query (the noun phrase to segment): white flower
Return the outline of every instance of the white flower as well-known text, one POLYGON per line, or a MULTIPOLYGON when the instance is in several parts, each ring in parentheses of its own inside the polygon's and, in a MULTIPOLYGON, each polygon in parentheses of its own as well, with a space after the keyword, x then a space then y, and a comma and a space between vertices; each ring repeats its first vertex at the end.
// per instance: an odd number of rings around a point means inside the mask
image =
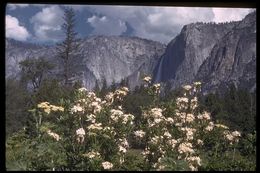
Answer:
POLYGON ((187 122, 193 122, 195 118, 193 114, 187 114, 186 119, 187 122))
POLYGON ((119 139, 120 143, 123 147, 128 148, 129 146, 129 144, 126 138, 122 138, 124 139, 119 139))
POLYGON ((143 82, 144 81, 148 83, 152 82, 151 81, 151 77, 147 76, 143 78, 143 82))
POLYGON ((171 124, 175 123, 174 122, 173 118, 169 117, 166 119, 166 123, 167 122, 171 124))
POLYGON ((83 108, 78 104, 76 105, 75 105, 71 108, 71 112, 72 114, 78 112, 83 112, 83 108))
POLYGON ((210 125, 206 127, 205 130, 208 131, 212 131, 213 130, 213 126, 210 126, 210 125))
POLYGON ((189 164, 189 169, 190 167, 191 171, 198 171, 198 168, 193 166, 192 164, 189 164))
POLYGON ((214 123, 213 122, 209 122, 209 125, 204 129, 207 131, 212 131, 214 127, 214 123))
POLYGON ((58 141, 62 138, 57 134, 50 131, 52 130, 49 130, 48 129, 47 134, 52 137, 57 141, 58 141))
POLYGON ((156 83, 158 84, 154 84, 153 87, 155 89, 155 93, 158 94, 160 93, 160 83, 156 83))
POLYGON ((201 166, 201 161, 200 157, 196 156, 189 156, 191 157, 187 157, 186 160, 190 162, 194 162, 198 165, 201 166))
POLYGON ((153 144, 157 144, 159 140, 159 136, 156 136, 151 138, 151 143, 153 144))
POLYGON ((95 97, 95 101, 99 103, 103 102, 102 101, 101 99, 97 97, 96 99, 95 97))
POLYGON ((192 128, 190 128, 184 127, 186 128, 181 128, 182 131, 186 131, 186 136, 187 140, 193 140, 193 136, 195 131, 196 133, 196 129, 192 128))
POLYGON ((77 137, 77 141, 80 143, 83 143, 84 142, 85 130, 83 128, 79 128, 81 129, 76 130, 77 137))
POLYGON ((203 145, 204 143, 201 139, 197 139, 197 144, 199 145, 203 145))
POLYGON ((113 164, 107 161, 106 162, 102 162, 102 165, 104 169, 112 169, 113 168, 113 164))
POLYGON ((172 149, 174 149, 176 145, 178 142, 178 141, 174 139, 171 139, 166 142, 170 145, 171 145, 172 149))
POLYGON ((159 123, 164 119, 159 118, 155 118, 154 121, 157 125, 159 123))
POLYGON ((215 127, 217 127, 225 129, 230 129, 228 127, 222 124, 215 124, 215 127))
POLYGON ((134 132, 135 136, 142 138, 144 137, 145 133, 143 130, 138 130, 134 132))
POLYGON ((184 97, 180 97, 176 99, 177 103, 177 104, 182 102, 187 103, 188 103, 188 98, 184 97))
POLYGON ((194 150, 192 148, 192 144, 187 142, 185 143, 181 143, 178 148, 178 152, 181 154, 184 153, 194 153, 194 150))
POLYGON ((198 114, 197 117, 198 119, 202 120, 203 119, 203 115, 202 114, 198 114))
POLYGON ((233 141, 234 140, 234 136, 231 134, 226 134, 225 137, 227 139, 230 141, 233 141))
POLYGON ((152 85, 156 88, 159 88, 160 87, 160 83, 159 83, 152 85))
POLYGON ((93 129, 94 130, 95 129, 100 130, 104 129, 102 128, 102 124, 100 123, 96 123, 92 124, 87 127, 89 130, 93 129))
POLYGON ((79 135, 85 135, 85 130, 83 128, 79 128, 81 129, 76 130, 76 134, 79 135))
POLYGON ((83 87, 81 88, 79 88, 78 91, 82 92, 87 91, 87 89, 83 87))
POLYGON ((126 87, 122 87, 121 90, 127 92, 129 92, 129 89, 126 87))
POLYGON ((87 120, 85 121, 91 121, 91 123, 95 123, 96 119, 96 116, 93 114, 89 114, 91 115, 87 115, 87 120))
POLYGON ((114 100, 114 94, 111 92, 110 92, 105 96, 105 100, 109 103, 107 104, 112 104, 114 100))
POLYGON ((153 117, 156 118, 162 117, 162 109, 158 108, 152 108, 154 109, 150 109, 152 110, 150 111, 153 117))
POLYGON ((119 145, 119 151, 125 153, 127 152, 126 148, 122 147, 124 146, 119 145))
POLYGON ((188 91, 189 90, 192 88, 190 85, 186 85, 182 87, 184 88, 184 89, 188 91))
POLYGON ((93 113, 96 114, 96 113, 100 113, 100 112, 102 108, 100 105, 97 105, 94 109, 93 113))
POLYGON ((193 110, 198 107, 198 101, 197 97, 193 97, 195 98, 191 99, 191 105, 190 105, 192 110, 193 110))
POLYGON ((205 111, 204 111, 202 115, 204 119, 208 120, 212 119, 210 117, 210 113, 209 113, 205 111))
POLYGON ((43 102, 39 104, 36 106, 39 108, 48 108, 50 104, 49 102, 43 102))
POLYGON ((91 159, 96 157, 100 157, 100 153, 98 152, 92 151, 86 154, 84 154, 82 155, 91 159))
POLYGON ((116 115, 120 116, 124 114, 121 110, 112 109, 110 110, 111 114, 112 115, 116 115))
POLYGON ((158 169, 155 170, 160 171, 165 169, 165 166, 163 165, 159 165, 158 169))
POLYGON ((120 157, 120 164, 124 163, 125 159, 124 161, 124 157, 120 157))
POLYGON ((62 111, 63 113, 64 109, 64 108, 59 106, 51 105, 50 106, 51 110, 54 111, 62 111))
POLYGON ((201 85, 201 82, 197 81, 198 82, 194 82, 194 86, 195 84, 196 86, 201 85))
POLYGON ((145 150, 141 152, 141 156, 142 154, 145 158, 147 154, 148 156, 150 153, 150 151, 147 147, 145 150))
POLYGON ((233 131, 232 134, 233 136, 237 137, 241 137, 241 133, 237 131, 233 131))
POLYGON ((165 136, 167 138, 171 138, 172 137, 170 133, 167 131, 165 132, 164 132, 163 136, 165 136))

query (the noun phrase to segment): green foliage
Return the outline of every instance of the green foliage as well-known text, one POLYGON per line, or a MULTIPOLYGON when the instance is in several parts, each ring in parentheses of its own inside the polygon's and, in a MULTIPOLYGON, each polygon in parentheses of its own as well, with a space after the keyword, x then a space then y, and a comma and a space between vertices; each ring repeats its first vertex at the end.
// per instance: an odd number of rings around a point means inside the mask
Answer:
POLYGON ((26 82, 28 82, 29 81, 33 87, 34 90, 37 90, 41 85, 41 83, 50 71, 51 70, 54 68, 54 65, 47 61, 42 57, 37 58, 29 58, 24 60, 19 63, 22 73, 22 80, 26 82))
POLYGON ((29 107, 30 96, 26 89, 26 88, 21 87, 19 82, 14 79, 7 78, 6 81, 6 105, 5 109, 6 123, 6 135, 7 137, 14 132, 15 132, 22 128, 25 124, 26 119, 27 115, 27 111, 29 107))
POLYGON ((231 87, 229 91, 228 91, 223 95, 221 96, 217 93, 213 94, 209 94, 203 98, 199 99, 201 100, 201 106, 205 109, 206 109, 210 112, 211 112, 213 118, 231 127, 229 128, 236 129, 249 133, 252 133, 255 129, 256 123, 256 93, 249 93, 248 91, 231 87))
POLYGON ((7 87, 6 113, 8 121, 19 128, 9 131, 6 143, 6 164, 7 170, 56 170, 60 171, 89 170, 104 170, 102 165, 106 160, 114 164, 111 170, 134 171, 165 170, 170 171, 186 171, 191 169, 190 164, 184 156, 200 156, 201 164, 196 165, 199 171, 220 170, 243 171, 256 169, 256 134, 253 125, 255 113, 255 96, 243 91, 238 91, 231 89, 223 98, 217 94, 210 94, 204 98, 200 98, 199 107, 191 108, 191 99, 196 98, 189 91, 176 90, 164 98, 159 98, 158 90, 153 85, 141 86, 134 91, 125 96, 125 90, 113 88, 113 102, 107 101, 107 93, 111 91, 106 87, 98 91, 99 95, 84 91, 79 83, 73 87, 63 86, 56 80, 43 80, 38 90, 30 95, 26 90, 21 88, 17 82, 8 78, 6 87, 7 87), (194 122, 189 124, 185 121, 181 127, 196 128, 194 139, 188 139, 185 132, 175 124, 179 121, 177 112, 182 113, 192 113, 195 117, 194 122), (125 114, 131 114, 135 116, 134 123, 123 123, 123 118, 113 119, 111 110, 121 111, 125 114), (231 144, 225 137, 225 132, 230 131, 237 128, 243 131, 238 142, 231 144), (194 153, 187 155, 179 153, 178 148, 185 141, 192 142, 194 153), (215 127, 209 133, 204 129, 209 125, 209 121, 230 126, 230 130, 215 127), (22 125, 17 125, 16 112, 22 116, 28 114, 26 129, 21 129, 22 125), (119 150, 119 139, 126 139, 130 146, 125 154, 119 150), (49 108, 55 105, 65 109, 61 111, 52 110, 48 114, 48 109, 37 105, 42 102, 48 102, 49 108), (155 118, 150 118, 158 113, 151 111, 153 108, 157 108, 162 116, 161 122, 151 125, 155 118), (88 129, 94 123, 101 123, 103 127, 111 127, 115 130, 107 130, 88 129), (203 114, 204 109, 210 112, 214 119, 204 120, 198 119, 198 115, 203 114), (170 138, 164 132, 169 132, 172 138, 178 140, 175 147, 168 143, 170 138), (81 128, 85 129, 85 133, 83 143, 76 132, 81 128), (145 133, 144 138, 137 138, 133 132, 142 129, 145 133), (89 158, 88 154, 93 151, 100 153, 100 157, 89 158), (188 98, 188 102, 185 101, 184 109, 182 104, 176 100, 181 97, 182 99, 188 98), (85 110, 72 112, 74 106, 81 106, 85 110), (95 106, 90 106, 95 102, 102 106, 101 110, 97 111, 95 106), (251 128, 246 128, 241 121, 247 121, 251 128), (50 132, 60 135, 58 139, 50 135, 50 132), (152 138, 158 136, 158 142, 151 142, 152 138), (91 122, 91 114, 95 115, 95 122, 91 122), (197 139, 203 140, 203 145, 197 144, 197 139), (174 118, 174 123, 170 121, 167 118, 174 118), (149 150, 145 157, 143 152, 149 150), (122 157, 125 162, 121 163, 122 157), (19 112, 18 108, 24 111, 19 112), (149 114, 149 118, 144 117, 149 114), (249 119, 244 119, 247 115, 249 119), (186 96, 182 96, 186 92, 186 96), (114 131, 116 135, 111 132, 114 131))
POLYGON ((127 171, 139 171, 148 170, 147 166, 144 160, 144 159, 141 154, 141 150, 130 149, 126 154, 125 159, 126 160, 122 166, 121 165, 120 170, 127 171))

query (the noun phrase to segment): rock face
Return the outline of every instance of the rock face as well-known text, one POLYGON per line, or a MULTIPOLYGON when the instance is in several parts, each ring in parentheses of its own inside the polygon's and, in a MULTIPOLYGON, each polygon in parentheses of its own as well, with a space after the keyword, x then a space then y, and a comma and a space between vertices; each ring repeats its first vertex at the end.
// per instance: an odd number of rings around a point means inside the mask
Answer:
MULTIPOLYGON (((101 87, 102 87, 104 80, 108 86, 113 83, 120 83, 123 79, 128 80, 129 86, 134 87, 140 84, 140 75, 143 73, 149 75, 151 75, 160 57, 163 53, 165 49, 165 45, 154 41, 133 37, 111 36, 93 36, 88 38, 87 38, 80 41, 80 47, 78 51, 73 53, 78 55, 70 62, 71 66, 70 70, 73 74, 70 79, 72 81, 78 80, 82 81, 85 87, 89 89, 93 89, 97 83, 101 87)), ((19 68, 18 63, 27 57, 29 53, 34 57, 43 56, 45 57, 56 65, 54 72, 56 75, 61 76, 63 71, 62 60, 57 57, 56 49, 55 46, 49 47, 34 46, 32 45, 28 46, 28 48, 24 48, 21 42, 15 46, 8 40, 6 46, 6 76, 12 76, 19 73, 19 68), (11 70, 15 68, 15 71, 11 70)))
POLYGON ((220 40, 218 42, 214 47, 211 52, 209 57, 205 61, 200 68, 196 77, 196 80, 201 80, 204 84, 202 89, 207 92, 208 91, 213 91, 220 88, 226 88, 228 85, 233 84, 237 87, 248 89, 252 91, 256 88, 256 11, 248 15, 237 25, 220 40))
POLYGON ((236 22, 230 22, 232 23, 220 24, 210 23, 206 24, 202 23, 194 23, 186 25, 182 28, 181 33, 177 36, 168 44, 165 52, 161 58, 154 72, 155 82, 163 82, 170 81, 173 88, 179 87, 181 85, 189 83, 193 81, 201 65, 204 61, 209 55, 214 45, 228 32, 238 23, 236 22))
MULTIPOLYGON (((120 83, 123 79, 128 82, 128 86, 132 89, 141 83, 141 78, 145 75, 149 75, 153 76, 153 82, 168 82, 173 89, 185 84, 198 80, 203 82, 202 88, 205 93, 218 89, 225 88, 232 83, 236 86, 252 90, 256 89, 256 12, 252 12, 245 17, 242 21, 217 24, 213 23, 193 23, 184 26, 180 34, 176 37, 166 46, 158 42, 135 37, 117 36, 93 36, 80 40, 80 49, 74 52, 75 57, 69 62, 71 74, 70 81, 80 80, 87 89, 93 89, 97 84, 100 89, 105 81, 108 87, 113 83, 120 83)), ((28 57, 38 57, 42 56, 54 63, 56 67, 53 73, 56 77, 62 76, 63 70, 62 60, 57 57, 57 53, 56 46, 42 46, 6 39, 6 77, 15 77, 19 78, 19 62, 28 57)))

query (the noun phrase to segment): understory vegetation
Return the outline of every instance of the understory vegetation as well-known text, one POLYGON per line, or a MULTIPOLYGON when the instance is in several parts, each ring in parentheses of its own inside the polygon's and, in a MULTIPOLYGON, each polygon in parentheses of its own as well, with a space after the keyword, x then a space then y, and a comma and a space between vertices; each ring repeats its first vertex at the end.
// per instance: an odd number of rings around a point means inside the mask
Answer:
POLYGON ((167 92, 164 97, 160 97, 161 84, 151 84, 151 78, 147 76, 143 80, 143 84, 131 92, 125 85, 99 88, 92 92, 82 87, 78 82, 72 86, 64 86, 54 79, 44 79, 36 90, 30 91, 14 79, 7 79, 6 84, 6 166, 7 170, 53 170, 57 171, 72 170, 120 170, 127 171, 131 170, 144 171, 160 170, 181 171, 190 170, 194 171, 227 170, 235 171, 248 170, 256 170, 256 139, 255 124, 256 108, 255 93, 251 93, 231 87, 224 95, 215 94, 201 95, 200 89, 202 84, 198 82, 184 86, 180 89, 167 92))

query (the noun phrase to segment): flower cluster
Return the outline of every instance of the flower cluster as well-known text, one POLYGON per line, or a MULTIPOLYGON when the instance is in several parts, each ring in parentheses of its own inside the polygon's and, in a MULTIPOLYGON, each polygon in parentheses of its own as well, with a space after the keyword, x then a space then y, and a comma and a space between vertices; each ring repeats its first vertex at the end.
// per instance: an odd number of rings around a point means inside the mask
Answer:
POLYGON ((105 170, 110 169, 114 168, 113 167, 113 164, 107 161, 106 162, 102 162, 102 165, 105 170))
POLYGON ((241 133, 237 131, 229 132, 231 131, 225 130, 223 133, 225 138, 228 140, 231 145, 239 141, 239 137, 241 137, 241 133))
POLYGON ((62 138, 57 134, 55 133, 50 130, 47 130, 47 134, 52 137, 57 141, 58 141, 62 138))
POLYGON ((48 102, 43 102, 41 103, 40 103, 36 106, 39 108, 43 109, 45 113, 50 114, 51 111, 55 111, 53 112, 59 111, 63 112, 64 110, 64 108, 59 106, 52 105, 48 102))
POLYGON ((155 94, 159 94, 160 92, 160 87, 161 87, 160 83, 156 83, 158 84, 154 84, 152 87, 153 90, 155 94))
POLYGON ((84 142, 85 130, 83 128, 79 128, 81 129, 76 130, 77 140, 79 143, 83 143, 84 142))
POLYGON ((149 76, 147 76, 143 78, 143 82, 144 81, 148 83, 151 83, 152 78, 149 76))
POLYGON ((136 137, 143 138, 145 134, 146 133, 142 130, 138 130, 134 132, 134 134, 136 137))
POLYGON ((83 154, 83 157, 86 157, 90 159, 96 158, 100 158, 100 156, 101 156, 99 152, 94 151, 90 151, 92 152, 89 152, 85 154, 83 154))
POLYGON ((104 161, 101 165, 104 169, 111 169, 114 165, 106 160, 105 162, 104 159, 108 157, 103 155, 105 150, 107 149, 106 142, 96 141, 99 140, 110 140, 109 144, 116 147, 115 153, 109 153, 118 155, 119 163, 122 164, 126 153, 129 148, 129 144, 127 140, 128 132, 130 128, 133 124, 134 116, 131 114, 125 113, 120 103, 125 95, 126 96, 129 91, 127 87, 121 87, 114 92, 110 92, 102 99, 96 96, 95 92, 90 92, 84 89, 79 89, 79 94, 77 99, 72 106, 70 110, 70 113, 78 116, 72 116, 78 120, 78 124, 80 127, 76 132, 76 139, 78 143, 87 145, 91 148, 81 156, 91 159, 97 158, 104 161))
POLYGON ((176 109, 174 110, 175 114, 170 116, 164 113, 165 108, 154 107, 149 110, 143 112, 143 117, 147 124, 147 129, 144 129, 135 131, 135 137, 143 137, 145 133, 148 140, 147 144, 142 154, 146 160, 153 163, 153 167, 157 170, 163 170, 165 167, 165 165, 161 163, 162 158, 168 157, 168 154, 172 156, 174 152, 176 156, 176 159, 180 159, 184 160, 188 163, 190 170, 194 171, 198 170, 198 168, 202 163, 201 158, 198 156, 196 147, 204 145, 204 141, 200 138, 201 133, 201 129, 205 128, 205 133, 209 132, 214 128, 214 124, 211 120, 210 114, 205 111, 201 113, 197 111, 198 105, 198 99, 196 95, 200 88, 201 82, 196 82, 192 85, 187 85, 183 86, 184 92, 183 96, 176 98, 176 109), (172 133, 173 131, 177 131, 178 136, 172 133))
POLYGON ((110 117, 113 122, 118 123, 119 121, 123 123, 123 124, 127 124, 129 121, 131 125, 132 123, 133 125, 134 116, 131 114, 124 114, 123 111, 114 109, 111 109, 110 112, 111 112, 111 116, 110 117))
POLYGON ((126 96, 128 94, 129 90, 127 87, 123 87, 121 88, 116 90, 113 95, 115 97, 113 98, 119 101, 122 101, 124 96, 126 96))

